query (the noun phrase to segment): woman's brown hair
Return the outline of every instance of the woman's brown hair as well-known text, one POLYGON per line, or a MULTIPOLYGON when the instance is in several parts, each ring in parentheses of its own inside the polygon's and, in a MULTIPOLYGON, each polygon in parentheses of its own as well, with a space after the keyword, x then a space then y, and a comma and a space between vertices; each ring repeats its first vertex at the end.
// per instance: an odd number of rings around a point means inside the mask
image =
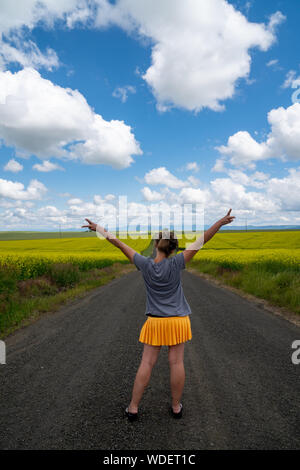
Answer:
POLYGON ((164 230, 159 232, 158 236, 159 237, 155 239, 155 245, 160 251, 164 252, 167 257, 174 251, 172 250, 177 250, 178 248, 178 240, 175 235, 174 231, 169 231, 168 229, 164 229, 164 230))

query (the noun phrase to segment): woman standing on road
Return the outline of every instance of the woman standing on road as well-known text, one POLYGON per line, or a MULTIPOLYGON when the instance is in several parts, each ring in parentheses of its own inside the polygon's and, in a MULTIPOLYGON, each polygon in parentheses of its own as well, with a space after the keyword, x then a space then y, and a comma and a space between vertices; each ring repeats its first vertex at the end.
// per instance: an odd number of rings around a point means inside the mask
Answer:
POLYGON ((130 421, 136 420, 138 416, 138 407, 144 391, 149 382, 152 370, 157 360, 162 345, 168 346, 168 356, 170 368, 170 379, 172 402, 170 410, 174 418, 181 418, 183 407, 181 400, 185 381, 184 356, 184 343, 192 338, 190 319, 191 309, 184 295, 181 282, 181 271, 205 243, 212 238, 222 225, 231 223, 235 217, 230 215, 232 208, 227 214, 213 225, 184 251, 170 257, 178 248, 178 241, 173 232, 159 232, 159 237, 155 241, 156 255, 154 259, 143 256, 127 245, 102 227, 85 218, 89 225, 82 226, 98 232, 106 238, 110 243, 119 248, 142 273, 144 280, 147 294, 146 309, 145 313, 148 317, 140 332, 139 341, 145 344, 141 361, 136 375, 132 393, 131 401, 125 412, 130 421))

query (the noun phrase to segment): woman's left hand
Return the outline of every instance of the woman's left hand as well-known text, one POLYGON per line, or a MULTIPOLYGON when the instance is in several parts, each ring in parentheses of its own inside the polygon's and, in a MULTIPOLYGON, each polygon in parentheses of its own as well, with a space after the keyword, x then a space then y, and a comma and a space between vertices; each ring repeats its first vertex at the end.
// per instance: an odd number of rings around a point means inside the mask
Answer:
POLYGON ((90 224, 88 225, 84 225, 80 228, 82 228, 86 227, 93 231, 96 231, 97 224, 93 223, 93 222, 86 218, 84 219, 90 224))
POLYGON ((226 216, 221 219, 220 220, 222 225, 228 224, 232 222, 235 218, 235 216, 232 216, 230 215, 232 210, 231 208, 226 215, 226 216))

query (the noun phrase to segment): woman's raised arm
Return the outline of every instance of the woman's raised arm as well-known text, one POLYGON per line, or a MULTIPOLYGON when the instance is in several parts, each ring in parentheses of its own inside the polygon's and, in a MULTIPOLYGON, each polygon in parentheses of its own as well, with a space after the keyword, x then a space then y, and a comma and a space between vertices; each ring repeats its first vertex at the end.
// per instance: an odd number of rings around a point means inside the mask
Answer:
POLYGON ((207 241, 211 239, 220 228, 223 225, 231 223, 236 217, 230 215, 232 209, 230 209, 226 215, 214 224, 207 230, 193 243, 186 248, 183 253, 184 257, 186 263, 192 259, 194 255, 198 252, 207 241))
POLYGON ((137 251, 133 249, 120 240, 113 234, 108 231, 103 227, 90 221, 90 220, 86 218, 85 220, 87 221, 89 225, 83 225, 82 228, 87 227, 91 230, 96 231, 102 235, 112 244, 118 248, 127 256, 129 260, 133 263, 133 257, 136 252, 137 251))

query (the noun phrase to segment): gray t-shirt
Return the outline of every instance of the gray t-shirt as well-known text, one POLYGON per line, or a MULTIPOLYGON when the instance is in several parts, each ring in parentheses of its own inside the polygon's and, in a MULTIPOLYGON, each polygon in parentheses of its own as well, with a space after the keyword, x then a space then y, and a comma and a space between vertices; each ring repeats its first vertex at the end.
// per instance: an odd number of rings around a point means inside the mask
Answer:
POLYGON ((165 258, 158 263, 154 262, 153 258, 146 257, 136 252, 133 258, 134 263, 138 269, 142 272, 145 284, 147 297, 145 315, 150 314, 167 317, 170 316, 185 316, 191 314, 191 309, 184 295, 181 280, 181 270, 185 268, 185 262, 183 252, 169 258, 165 258))

